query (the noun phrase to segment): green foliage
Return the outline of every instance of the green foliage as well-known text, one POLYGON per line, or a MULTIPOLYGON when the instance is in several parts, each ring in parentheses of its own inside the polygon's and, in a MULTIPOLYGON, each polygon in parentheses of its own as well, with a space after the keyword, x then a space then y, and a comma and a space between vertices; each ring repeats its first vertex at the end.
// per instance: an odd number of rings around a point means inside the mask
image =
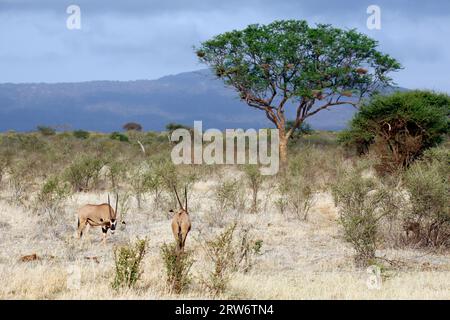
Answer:
POLYGON ((127 245, 119 247, 114 250, 115 276, 111 286, 116 290, 123 287, 131 288, 134 287, 142 274, 141 265, 147 249, 147 239, 138 239, 135 243, 131 243, 127 245))
POLYGON ((48 214, 50 221, 53 221, 55 214, 59 211, 63 210, 64 203, 66 199, 70 196, 71 192, 70 187, 66 182, 62 181, 58 176, 54 176, 47 179, 42 186, 36 200, 36 205, 35 210, 37 211, 41 210, 48 214))
POLYGON ((419 239, 422 245, 438 247, 450 245, 450 167, 448 164, 448 149, 446 153, 442 150, 436 149, 427 153, 424 159, 413 164, 404 174, 404 185, 409 195, 410 205, 407 209, 404 217, 406 221, 418 222, 420 230, 419 239))
POLYGON ((114 132, 110 134, 110 139, 119 141, 124 142, 129 142, 129 140, 128 136, 119 132, 114 132))
POLYGON ((73 132, 73 136, 78 139, 86 140, 87 139, 90 137, 90 133, 88 131, 82 130, 77 130, 73 132))
POLYGON ((11 164, 8 168, 10 176, 9 177, 9 184, 12 192, 10 201, 19 205, 25 205, 26 201, 30 198, 30 192, 34 183, 34 176, 32 160, 31 158, 27 159, 20 159, 11 164))
POLYGON ((169 287, 171 292, 178 294, 182 293, 189 285, 191 282, 190 270, 194 261, 193 260, 190 252, 180 252, 177 248, 177 244, 166 245, 168 244, 163 244, 161 248, 161 255, 163 259, 164 264, 166 273, 166 282, 169 287))
POLYGON ((126 173, 127 165, 126 167, 125 161, 121 161, 116 159, 113 159, 108 161, 108 165, 109 169, 106 175, 109 180, 111 184, 111 187, 115 190, 117 190, 121 181, 125 179, 126 173))
POLYGON ((40 135, 21 133, 9 132, 2 136, 1 143, 1 148, 2 152, 7 152, 16 154, 20 152, 32 153, 37 152, 45 152, 48 146, 48 142, 38 136, 40 135))
POLYGON ((212 266, 212 270, 208 272, 208 277, 201 280, 206 288, 214 295, 219 295, 225 292, 228 286, 230 279, 232 273, 239 270, 246 272, 250 270, 254 263, 254 256, 260 254, 263 241, 254 239, 250 232, 250 228, 242 228, 237 234, 237 224, 233 223, 226 228, 218 235, 214 238, 205 241, 203 245, 207 260, 212 266))
POLYGON ((100 172, 105 163, 102 159, 86 155, 82 155, 75 158, 74 160, 64 172, 65 179, 70 183, 75 192, 92 190, 97 184, 99 178, 100 172))
POLYGON ((151 190, 158 178, 151 166, 150 167, 149 163, 144 161, 131 170, 129 180, 130 185, 135 196, 137 200, 139 210, 142 206, 143 197, 145 193, 151 190))
POLYGON ((218 35, 211 39, 202 43, 196 50, 199 60, 212 68, 218 77, 237 91, 241 99, 250 106, 266 112, 267 117, 280 129, 285 131, 285 108, 296 105, 297 116, 291 130, 302 124, 304 120, 320 111, 339 104, 355 104, 353 97, 360 98, 364 95, 373 93, 378 87, 389 85, 393 82, 388 74, 401 68, 400 64, 390 56, 377 51, 378 42, 354 30, 344 30, 335 28, 330 25, 320 24, 311 28, 306 21, 287 20, 275 21, 266 25, 252 24, 242 30, 235 30, 218 35), (316 102, 320 104, 318 108, 311 108, 316 102), (296 102, 289 105, 289 101, 296 102))
POLYGON ((339 222, 343 228, 345 240, 351 244, 356 252, 355 263, 359 266, 365 267, 376 258, 375 253, 380 240, 379 228, 381 219, 385 216, 392 213, 393 201, 389 190, 377 184, 376 179, 362 176, 365 168, 361 166, 344 171, 339 180, 332 187, 332 193, 339 210, 339 222))
POLYGON ((212 294, 218 295, 224 292, 227 288, 230 278, 230 274, 233 269, 236 253, 233 247, 233 235, 236 229, 236 224, 231 225, 215 238, 210 240, 207 240, 204 246, 208 259, 212 264, 212 270, 208 275, 208 279, 203 279, 203 283, 212 294))
POLYGON ((209 226, 222 227, 229 223, 228 217, 232 217, 236 220, 239 219, 239 214, 245 210, 245 193, 241 182, 237 179, 230 179, 226 178, 220 181, 214 188, 214 193, 213 197, 214 203, 208 211, 208 213, 205 217, 205 221, 209 226))
POLYGON ((43 136, 51 136, 56 134, 56 130, 54 128, 47 126, 38 126, 37 129, 43 136))
POLYGON ((421 156, 422 163, 433 164, 437 166, 441 176, 446 179, 450 179, 450 148, 446 147, 435 147, 437 148, 432 148, 425 151, 422 157, 421 156))
POLYGON ((244 206, 244 199, 242 198, 243 192, 241 184, 239 180, 230 179, 222 182, 216 187, 215 198, 216 202, 218 206, 218 210, 223 214, 227 210, 242 210, 244 206))
POLYGON ((442 142, 445 134, 449 132, 450 96, 426 91, 410 91, 408 92, 398 92, 388 96, 377 96, 368 103, 361 107, 360 111, 356 114, 351 123, 351 128, 343 133, 340 138, 341 142, 348 145, 367 146, 372 144, 381 161, 381 165, 384 169, 393 171, 397 168, 407 166, 427 149, 435 146, 442 142))

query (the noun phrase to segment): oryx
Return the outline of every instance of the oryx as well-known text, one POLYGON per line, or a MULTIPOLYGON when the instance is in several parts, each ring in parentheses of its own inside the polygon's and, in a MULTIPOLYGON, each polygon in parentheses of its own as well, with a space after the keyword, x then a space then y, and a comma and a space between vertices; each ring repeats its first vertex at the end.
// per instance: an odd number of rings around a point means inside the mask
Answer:
MULTIPOLYGON (((191 229, 191 223, 189 215, 187 208, 187 190, 185 186, 185 206, 183 207, 177 192, 177 191, 174 185, 174 189, 176 197, 180 206, 180 210, 174 214, 171 225, 172 231, 176 241, 177 245, 177 251, 184 251, 185 242, 188 234, 191 229)), ((172 209, 170 212, 174 212, 172 209)))
POLYGON ((106 237, 108 229, 111 229, 111 233, 114 234, 117 224, 118 195, 116 195, 116 202, 115 209, 112 208, 110 204, 110 198, 108 194, 108 203, 104 203, 99 205, 88 204, 80 208, 78 212, 78 238, 82 237, 84 229, 88 225, 92 227, 96 227, 100 226, 102 228, 103 238, 103 243, 106 243, 106 237))

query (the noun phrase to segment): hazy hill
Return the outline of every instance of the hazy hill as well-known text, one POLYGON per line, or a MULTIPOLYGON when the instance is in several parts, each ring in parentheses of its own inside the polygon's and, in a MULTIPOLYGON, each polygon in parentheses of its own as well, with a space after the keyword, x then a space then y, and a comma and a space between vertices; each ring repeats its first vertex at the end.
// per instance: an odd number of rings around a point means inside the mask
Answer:
MULTIPOLYGON (((146 130, 162 130, 169 121, 192 125, 194 120, 203 120, 204 128, 249 128, 272 127, 262 112, 252 109, 238 99, 234 91, 225 87, 221 80, 217 80, 207 69, 168 76, 155 80, 119 81, 98 81, 75 83, 63 83, 49 84, 41 83, 19 84, 0 84, 0 131, 11 130, 26 131, 35 129, 37 125, 64 125, 69 129, 82 129, 108 132, 121 129, 122 125, 130 120, 141 123, 146 130)), ((343 129, 355 110, 349 106, 339 106, 332 110, 319 113, 309 120, 313 128, 327 130, 343 129)))

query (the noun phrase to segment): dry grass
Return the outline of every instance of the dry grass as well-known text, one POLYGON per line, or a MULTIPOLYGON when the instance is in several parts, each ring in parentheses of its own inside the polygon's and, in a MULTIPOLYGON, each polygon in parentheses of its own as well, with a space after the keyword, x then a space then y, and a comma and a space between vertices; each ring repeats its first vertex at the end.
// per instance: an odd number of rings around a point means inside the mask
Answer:
MULTIPOLYGON (((171 294, 164 281, 163 261, 160 256, 160 245, 173 241, 167 212, 157 211, 149 200, 138 211, 136 201, 131 201, 125 230, 119 229, 114 236, 108 235, 108 244, 100 244, 101 230, 91 228, 86 239, 80 241, 75 239, 76 209, 83 204, 105 202, 106 193, 79 193, 70 198, 65 212, 60 212, 57 224, 52 225, 27 209, 8 203, 5 189, 0 191, 0 299, 145 299, 210 298, 197 281, 207 269, 199 241, 211 232, 218 232, 218 228, 209 229, 205 218, 211 207, 212 191, 218 181, 212 179, 196 183, 192 188, 190 202, 193 229, 186 242, 187 249, 194 250, 192 272, 194 279, 188 290, 181 295, 171 294), (116 291, 111 288, 111 282, 114 276, 113 248, 137 237, 149 239, 148 252, 143 261, 143 273, 135 288, 116 291), (81 271, 81 281, 78 289, 72 289, 67 284, 74 266, 81 271), (42 259, 30 262, 19 262, 20 257, 35 253, 42 259)), ((384 249, 377 252, 378 256, 402 262, 401 267, 390 269, 380 290, 369 290, 366 284, 368 274, 353 267, 353 250, 343 239, 336 220, 337 214, 330 194, 325 192, 317 194, 307 222, 287 218, 278 213, 273 206, 264 202, 268 197, 267 190, 262 190, 259 196, 264 210, 256 214, 240 213, 241 224, 252 225, 252 231, 258 239, 263 240, 262 253, 256 260, 254 268, 248 273, 233 273, 229 289, 219 298, 256 299, 450 299, 450 254, 446 253, 435 254, 416 250, 384 249)))

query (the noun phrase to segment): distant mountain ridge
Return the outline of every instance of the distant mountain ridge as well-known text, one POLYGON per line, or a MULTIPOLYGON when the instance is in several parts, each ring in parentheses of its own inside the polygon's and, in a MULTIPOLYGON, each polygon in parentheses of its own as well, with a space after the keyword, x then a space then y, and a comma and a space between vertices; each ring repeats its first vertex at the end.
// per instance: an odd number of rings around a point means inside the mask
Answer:
MULTIPOLYGON (((96 81, 73 83, 57 83, 53 84, 39 83, 15 84, 8 83, 0 84, 0 131, 14 130, 21 131, 33 130, 39 125, 64 126, 68 129, 80 129, 105 132, 119 131, 126 122, 134 121, 141 124, 145 130, 163 130, 167 123, 172 122, 193 125, 193 120, 203 120, 203 128, 260 128, 273 126, 262 112, 249 107, 239 99, 234 90, 227 87, 207 69, 167 76, 154 80, 118 81, 96 81)), ((344 128, 356 110, 350 106, 337 106, 319 113, 307 120, 314 129, 327 130, 340 130, 344 128)), ((293 111, 288 111, 288 116, 293 116, 293 111)), ((399 88, 389 90, 405 90, 399 88)))

